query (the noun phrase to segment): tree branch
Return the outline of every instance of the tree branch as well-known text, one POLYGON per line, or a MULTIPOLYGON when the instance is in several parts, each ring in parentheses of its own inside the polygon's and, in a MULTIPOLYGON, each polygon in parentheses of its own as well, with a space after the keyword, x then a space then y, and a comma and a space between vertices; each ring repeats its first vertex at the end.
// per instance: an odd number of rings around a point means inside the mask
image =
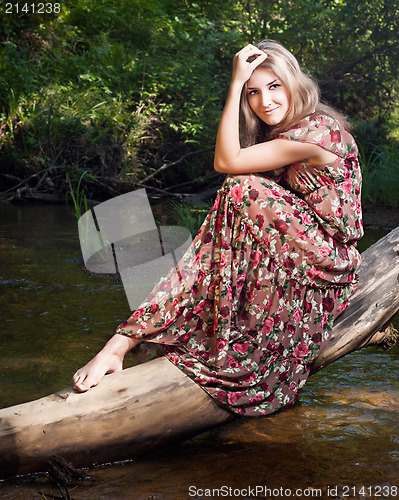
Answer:
POLYGON ((187 153, 177 160, 172 162, 167 162, 165 163, 159 168, 157 170, 140 181, 138 184, 143 184, 157 175, 161 172, 184 161, 186 158, 195 154, 200 154, 211 150, 214 149, 214 146, 203 149, 187 153))
POLYGON ((341 78, 345 74, 349 72, 359 64, 365 60, 366 60, 377 54, 383 53, 388 50, 392 50, 392 48, 399 46, 399 42, 391 44, 386 44, 378 49, 370 51, 363 55, 353 60, 348 63, 342 68, 333 74, 330 78, 337 80, 341 78))

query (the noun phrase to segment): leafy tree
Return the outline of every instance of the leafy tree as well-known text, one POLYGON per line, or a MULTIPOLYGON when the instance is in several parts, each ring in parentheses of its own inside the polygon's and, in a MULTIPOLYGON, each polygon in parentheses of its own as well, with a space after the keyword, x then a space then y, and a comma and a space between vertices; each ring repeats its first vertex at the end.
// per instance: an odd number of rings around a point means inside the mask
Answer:
POLYGON ((368 120, 372 117, 386 118, 397 104, 399 45, 397 34, 399 30, 399 10, 397 0, 298 0, 294 2, 286 0, 261 2, 256 0, 246 0, 244 5, 249 21, 251 38, 255 39, 267 37, 279 40, 297 55, 301 63, 319 79, 324 96, 329 102, 355 117, 368 120))
MULTIPOLYGON (((318 77, 325 99, 343 110, 356 120, 376 121, 381 131, 397 108, 399 41, 397 0, 180 0, 63 0, 60 15, 6 14, 4 3, 0 9, 0 178, 9 192, 21 184, 31 188, 45 186, 41 172, 53 172, 55 187, 60 191, 67 190, 66 174, 77 182, 83 171, 88 170, 94 175, 84 177, 91 197, 114 196, 122 183, 113 185, 103 179, 139 181, 169 162, 174 162, 185 155, 212 145, 230 79, 232 56, 243 44, 265 38, 277 39, 294 52, 307 70, 318 77)), ((212 170, 212 156, 208 153, 189 157, 173 170, 163 170, 152 182, 162 185, 174 182, 177 177, 183 181, 212 170)))

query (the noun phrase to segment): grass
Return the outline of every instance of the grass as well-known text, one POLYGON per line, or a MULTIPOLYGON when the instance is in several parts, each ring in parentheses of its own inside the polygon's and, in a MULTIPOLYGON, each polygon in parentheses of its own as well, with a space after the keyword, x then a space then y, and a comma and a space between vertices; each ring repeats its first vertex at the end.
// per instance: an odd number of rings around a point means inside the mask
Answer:
POLYGON ((399 208, 399 146, 396 142, 389 145, 383 145, 375 146, 367 156, 363 147, 359 144, 359 158, 363 174, 363 183, 362 194, 363 202, 395 208, 399 208))
POLYGON ((172 213, 177 225, 187 228, 190 232, 193 238, 198 232, 205 218, 211 207, 211 205, 199 206, 189 206, 185 204, 174 201, 170 202, 172 213))
POLYGON ((75 190, 73 187, 70 179, 67 173, 67 181, 69 185, 69 189, 66 194, 66 201, 68 205, 68 199, 71 198, 73 203, 75 217, 78 222, 82 215, 82 204, 84 207, 84 212, 88 212, 88 205, 86 196, 84 191, 81 187, 82 180, 88 173, 88 171, 84 171, 81 175, 79 179, 75 190))

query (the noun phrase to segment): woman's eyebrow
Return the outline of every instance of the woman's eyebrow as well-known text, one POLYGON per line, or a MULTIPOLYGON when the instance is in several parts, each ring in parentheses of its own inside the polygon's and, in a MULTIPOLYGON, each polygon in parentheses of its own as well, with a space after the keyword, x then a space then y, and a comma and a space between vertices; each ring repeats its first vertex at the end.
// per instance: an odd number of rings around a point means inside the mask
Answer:
MULTIPOLYGON (((279 79, 276 79, 271 82, 266 84, 266 86, 272 85, 274 83, 279 79)), ((256 87, 246 87, 249 89, 256 89, 256 87)))

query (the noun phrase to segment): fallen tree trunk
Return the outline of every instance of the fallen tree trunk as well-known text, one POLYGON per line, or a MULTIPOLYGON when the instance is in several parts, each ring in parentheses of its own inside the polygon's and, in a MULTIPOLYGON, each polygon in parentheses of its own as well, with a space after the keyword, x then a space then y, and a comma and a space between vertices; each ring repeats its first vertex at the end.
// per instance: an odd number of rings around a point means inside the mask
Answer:
MULTIPOLYGON (((85 393, 78 393, 69 388, 35 401, 0 410, 0 440, 1 444, 0 469, 2 477, 35 471, 46 470, 48 460, 55 455, 59 455, 80 466, 125 459, 207 429, 233 418, 231 413, 217 404, 196 384, 164 357, 105 377, 101 384, 85 393)), ((332 340, 328 348, 317 358, 312 366, 313 373, 339 358, 367 344, 382 341, 389 333, 383 328, 399 308, 399 227, 363 253, 363 262, 359 271, 360 282, 347 310, 338 318, 334 326, 332 340)))

